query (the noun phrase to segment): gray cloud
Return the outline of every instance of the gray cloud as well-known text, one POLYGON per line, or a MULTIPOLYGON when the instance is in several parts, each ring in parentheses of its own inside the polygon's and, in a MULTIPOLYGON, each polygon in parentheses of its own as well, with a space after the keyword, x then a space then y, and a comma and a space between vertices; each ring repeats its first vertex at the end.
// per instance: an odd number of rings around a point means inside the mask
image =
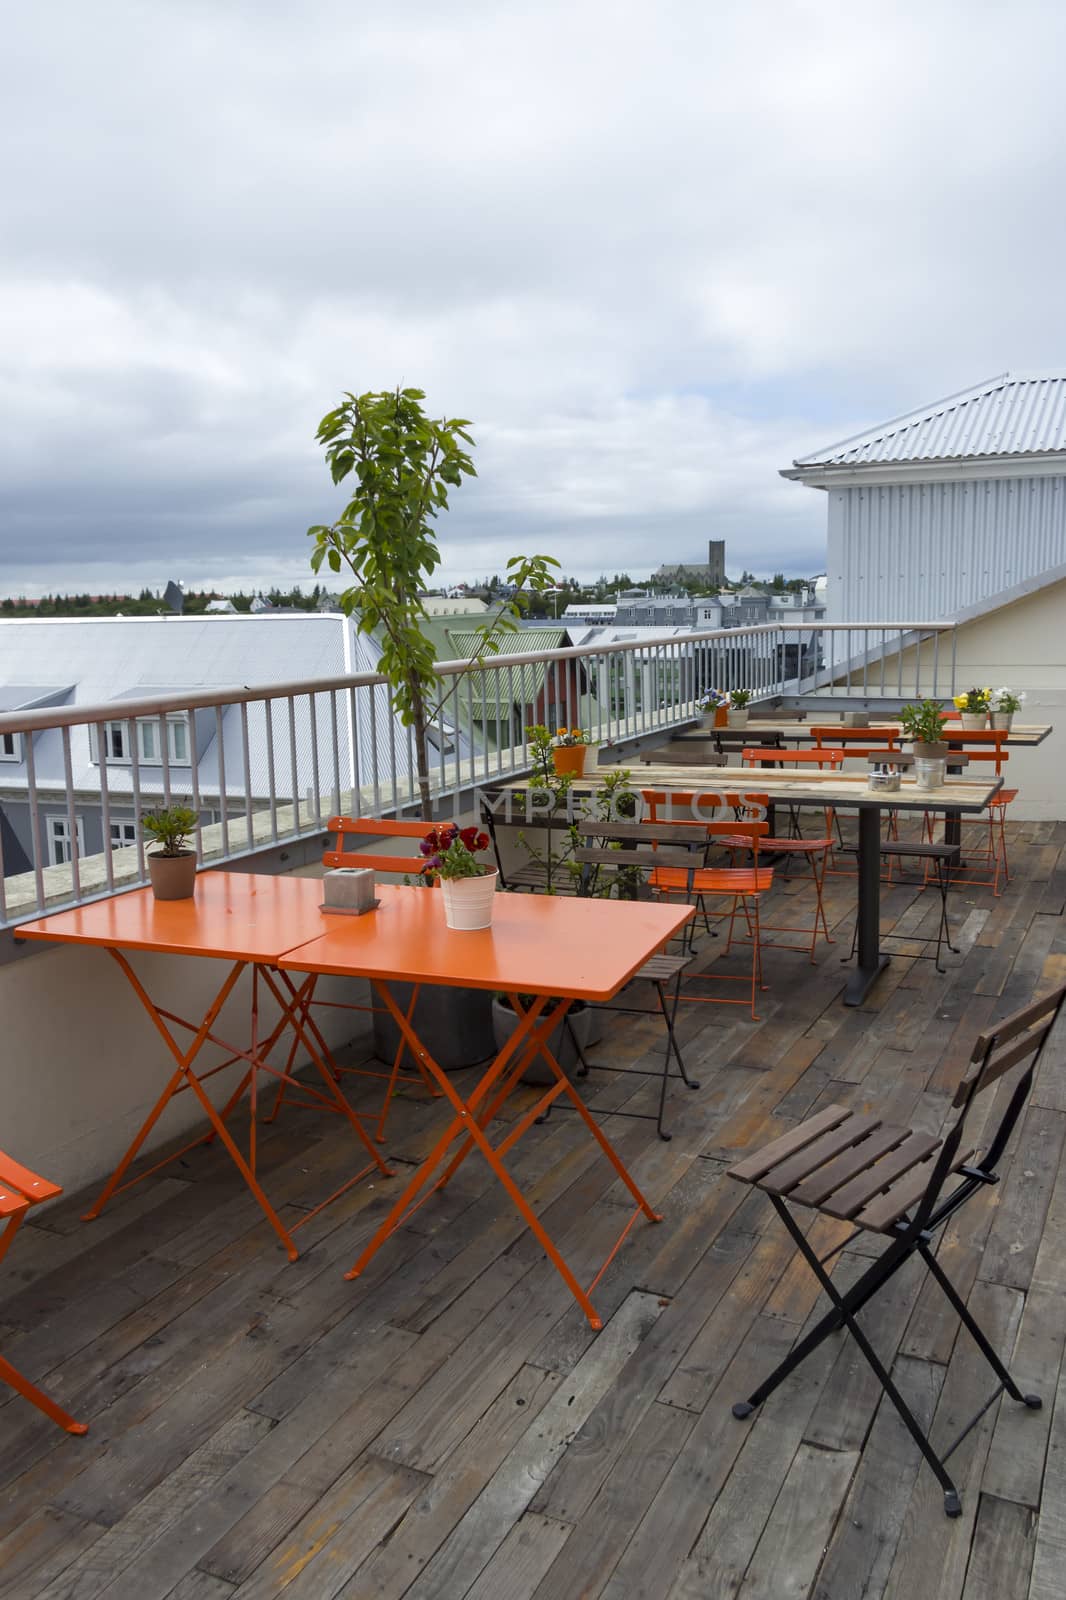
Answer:
POLYGON ((518 549, 548 549, 576 572, 646 569, 725 533, 735 567, 816 569, 823 559, 824 499, 776 477, 794 454, 1000 370, 1052 366, 1063 357, 1061 165, 1066 119, 1059 81, 1066 17, 1054 0, 1025 0, 1013 7, 912 0, 878 11, 833 0, 777 0, 741 9, 674 0, 650 9, 627 0, 547 0, 535 7, 418 2, 379 16, 347 4, 65 1, 9 18, 0 75, 0 134, 7 173, 0 315, 0 589, 134 586, 178 572, 190 582, 267 582, 306 576, 304 528, 339 505, 312 440, 316 420, 346 390, 416 382, 436 409, 473 418, 480 478, 459 494, 441 532, 450 576, 497 569, 518 549))

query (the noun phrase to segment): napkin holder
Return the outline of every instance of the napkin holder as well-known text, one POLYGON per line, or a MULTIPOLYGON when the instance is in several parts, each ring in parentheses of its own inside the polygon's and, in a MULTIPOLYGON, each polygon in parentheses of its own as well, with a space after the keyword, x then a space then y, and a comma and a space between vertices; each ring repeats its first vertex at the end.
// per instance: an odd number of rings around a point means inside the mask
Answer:
POLYGON ((376 886, 374 871, 367 868, 340 868, 328 870, 322 877, 324 898, 319 908, 323 913, 359 916, 376 909, 380 903, 374 892, 376 886))

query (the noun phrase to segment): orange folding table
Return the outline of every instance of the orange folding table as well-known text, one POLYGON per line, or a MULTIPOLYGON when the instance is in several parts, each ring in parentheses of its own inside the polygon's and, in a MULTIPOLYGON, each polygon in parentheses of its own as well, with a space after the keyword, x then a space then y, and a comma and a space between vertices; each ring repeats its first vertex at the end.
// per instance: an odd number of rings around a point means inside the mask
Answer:
POLYGON ((454 1115, 346 1276, 359 1277, 386 1239, 451 1176, 473 1150, 479 1150, 596 1330, 603 1326, 589 1297, 640 1215, 660 1221, 551 1053, 548 1041, 574 1000, 608 1001, 695 914, 689 905, 498 894, 491 928, 461 932, 446 928, 442 895, 417 887, 381 887, 379 910, 361 918, 326 918, 327 930, 279 960, 282 971, 366 977, 395 1021, 414 1058, 438 1086, 454 1115), (504 1156, 559 1097, 566 1096, 632 1196, 635 1208, 588 1288, 582 1287, 504 1164, 504 1156), (415 1001, 421 984, 480 988, 506 993, 519 1021, 512 1036, 471 1087, 462 1092, 432 1057, 411 1024, 415 1001), (555 1079, 509 1126, 506 1135, 493 1145, 487 1130, 536 1054, 546 1058, 555 1079), (414 993, 406 1012, 392 994, 392 983, 414 984, 414 993))
POLYGON ((175 1068, 143 1125, 84 1219, 95 1219, 112 1196, 137 1183, 198 1144, 220 1138, 292 1261, 299 1254, 291 1232, 371 1171, 391 1175, 336 1081, 327 1046, 308 1011, 313 980, 297 983, 279 965, 282 954, 322 933, 321 880, 212 871, 199 874, 193 899, 158 902, 146 887, 18 925, 15 937, 104 947, 117 963, 174 1058, 175 1068), (294 1083, 304 1097, 347 1118, 370 1160, 339 1189, 288 1229, 283 1225, 256 1177, 258 1083, 262 1072, 283 1084, 294 1083), (139 951, 209 957, 229 963, 212 1001, 198 1019, 186 1019, 152 999, 127 954, 139 951), (143 1143, 173 1097, 188 1090, 196 1096, 210 1124, 208 1131, 131 1179, 125 1177, 143 1143), (218 1017, 242 973, 251 967, 250 1038, 247 1046, 237 1046, 218 1034, 218 1017), (221 1107, 216 1107, 202 1085, 218 1072, 243 1062, 242 1078, 221 1107), (247 1156, 240 1150, 227 1125, 247 1092, 249 1103, 247 1156), (303 1044, 321 1080, 321 1087, 291 1076, 297 1044, 303 1044), (259 1005, 261 988, 267 990, 278 1006, 278 1018, 260 1030, 259 1005), (292 1041, 283 1065, 270 1065, 269 1055, 289 1031, 292 1041), (222 1049, 226 1059, 201 1067, 197 1060, 208 1043, 222 1049), (180 1040, 174 1029, 184 1029, 189 1042, 180 1040))

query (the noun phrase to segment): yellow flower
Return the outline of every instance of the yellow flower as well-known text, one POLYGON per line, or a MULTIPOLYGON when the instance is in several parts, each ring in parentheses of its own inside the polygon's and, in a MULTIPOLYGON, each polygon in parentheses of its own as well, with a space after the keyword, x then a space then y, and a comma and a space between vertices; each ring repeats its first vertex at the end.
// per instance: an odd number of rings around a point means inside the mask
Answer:
POLYGON ((968 698, 966 694, 953 696, 953 703, 958 710, 963 710, 968 702, 968 698))

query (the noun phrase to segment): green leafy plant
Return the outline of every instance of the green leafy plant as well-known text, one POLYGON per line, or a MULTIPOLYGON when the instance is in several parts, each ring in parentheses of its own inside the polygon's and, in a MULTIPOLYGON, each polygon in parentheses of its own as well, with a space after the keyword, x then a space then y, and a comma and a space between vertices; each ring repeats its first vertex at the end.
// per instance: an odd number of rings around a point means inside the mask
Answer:
POLYGON ((943 712, 939 702, 932 699, 924 699, 916 705, 908 705, 903 707, 900 713, 900 721, 904 737, 912 741, 929 744, 943 742, 943 712))
POLYGON ((140 820, 143 831, 162 848, 156 853, 166 856, 177 856, 187 853, 187 840, 195 832, 199 822, 197 813, 189 807, 177 806, 163 807, 143 813, 140 820))
POLYGON ((998 714, 1013 714, 1019 711, 1025 699, 1024 691, 1015 692, 1006 687, 994 690, 994 699, 993 710, 998 714))
MULTIPOLYGON (((518 832, 517 841, 531 862, 543 870, 546 893, 554 894, 562 887, 570 887, 588 897, 609 895, 613 886, 607 881, 600 887, 594 877, 590 884, 574 854, 587 842, 579 832, 573 819, 569 791, 574 781, 572 774, 557 774, 552 763, 552 741, 547 729, 540 725, 526 729, 538 766, 529 779, 529 789, 535 793, 551 795, 551 803, 545 810, 548 819, 561 814, 565 821, 558 831, 545 829, 546 843, 542 845, 523 831, 518 832), (553 846, 553 838, 559 841, 558 849, 553 846)), ((631 775, 627 769, 609 769, 602 772, 599 785, 582 804, 582 816, 613 820, 635 816, 638 796, 630 787, 631 775)))
POLYGON ((742 689, 730 690, 729 699, 729 704, 731 709, 741 710, 747 707, 752 698, 752 692, 742 689))
POLYGON ((980 715, 988 711, 993 691, 989 688, 972 687, 964 693, 954 697, 954 705, 961 712, 969 714, 980 715))
MULTIPOLYGON (((389 680, 393 707, 404 725, 412 728, 421 801, 428 811, 431 801, 427 733, 460 680, 442 695, 432 643, 420 624, 426 614, 419 595, 442 560, 432 522, 449 504, 449 491, 476 474, 469 448, 473 445, 466 418, 431 420, 422 408, 423 390, 400 389, 345 396, 340 405, 321 419, 317 432, 335 485, 355 475, 357 488, 336 522, 307 529, 314 543, 310 566, 318 574, 324 562, 334 574, 347 567, 356 581, 341 594, 340 603, 345 615, 357 614, 359 632, 380 637, 379 671, 389 680)), ((482 629, 474 662, 483 666, 487 657, 498 652, 501 635, 514 630, 530 593, 550 588, 558 562, 545 555, 509 559, 506 578, 517 592, 482 629)))

